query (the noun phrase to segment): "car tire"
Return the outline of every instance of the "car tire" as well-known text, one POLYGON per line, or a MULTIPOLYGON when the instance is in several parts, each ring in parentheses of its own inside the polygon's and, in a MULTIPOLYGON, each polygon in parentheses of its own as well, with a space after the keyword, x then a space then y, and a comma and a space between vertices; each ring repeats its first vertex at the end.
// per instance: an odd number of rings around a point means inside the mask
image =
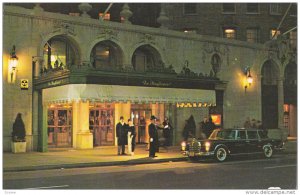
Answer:
POLYGON ((227 159, 228 155, 228 153, 226 149, 227 148, 221 147, 220 147, 216 149, 215 152, 215 159, 219 162, 223 162, 227 159))
POLYGON ((263 146, 263 150, 265 158, 271 158, 273 154, 273 150, 272 145, 268 144, 268 145, 263 146))

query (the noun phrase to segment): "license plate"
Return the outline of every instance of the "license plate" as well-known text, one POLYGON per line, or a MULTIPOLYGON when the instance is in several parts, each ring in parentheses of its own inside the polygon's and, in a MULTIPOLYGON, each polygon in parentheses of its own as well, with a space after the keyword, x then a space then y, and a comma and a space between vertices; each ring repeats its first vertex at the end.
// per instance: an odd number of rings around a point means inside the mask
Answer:
POLYGON ((193 152, 189 152, 189 156, 195 156, 195 153, 193 152))

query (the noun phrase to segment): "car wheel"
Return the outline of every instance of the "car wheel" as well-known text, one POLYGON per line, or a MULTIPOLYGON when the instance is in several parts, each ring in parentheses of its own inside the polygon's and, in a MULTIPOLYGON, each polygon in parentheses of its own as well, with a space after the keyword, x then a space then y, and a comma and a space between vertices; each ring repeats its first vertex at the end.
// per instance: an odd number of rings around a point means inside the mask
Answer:
POLYGON ((227 151, 224 147, 221 147, 217 148, 217 149, 215 153, 215 157, 217 161, 222 162, 226 160, 228 155, 227 151))
POLYGON ((272 146, 270 145, 265 145, 263 148, 264 155, 266 158, 270 158, 272 156, 273 152, 272 146))

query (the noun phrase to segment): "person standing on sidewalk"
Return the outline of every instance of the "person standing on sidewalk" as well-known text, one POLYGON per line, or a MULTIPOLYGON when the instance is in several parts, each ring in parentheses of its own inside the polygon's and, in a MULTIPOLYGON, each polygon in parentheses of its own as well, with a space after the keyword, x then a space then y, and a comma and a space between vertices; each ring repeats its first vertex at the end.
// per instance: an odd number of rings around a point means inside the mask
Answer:
POLYGON ((151 121, 151 122, 148 127, 150 141, 149 156, 153 158, 158 156, 155 156, 155 153, 157 149, 158 141, 158 134, 155 123, 156 117, 152 115, 150 119, 151 121))
POLYGON ((120 117, 120 121, 116 126, 116 132, 117 136, 116 134, 118 145, 118 155, 125 155, 125 147, 127 139, 127 134, 126 125, 124 121, 124 117, 122 116, 120 117))
POLYGON ((135 145, 135 138, 136 136, 135 127, 133 123, 132 119, 128 119, 128 124, 127 128, 128 134, 128 154, 131 154, 132 156, 134 155, 135 145))

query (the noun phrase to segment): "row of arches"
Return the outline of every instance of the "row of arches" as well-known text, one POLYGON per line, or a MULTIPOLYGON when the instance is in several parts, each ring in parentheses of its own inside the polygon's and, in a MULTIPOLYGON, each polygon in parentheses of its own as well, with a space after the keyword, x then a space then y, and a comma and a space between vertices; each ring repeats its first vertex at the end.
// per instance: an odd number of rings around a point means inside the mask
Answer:
POLYGON ((284 128, 289 130, 288 134, 291 136, 295 136, 295 127, 296 121, 294 109, 297 105, 297 64, 294 62, 290 62, 285 66, 283 78, 280 73, 280 67, 271 60, 267 60, 263 65, 261 71, 261 90, 262 112, 262 119, 264 127, 266 128, 284 128), (282 117, 280 117, 281 112, 283 112, 283 126, 281 127, 278 123, 278 121, 282 120, 282 117))
MULTIPOLYGON (((81 54, 76 44, 67 37, 65 36, 59 35, 53 37, 46 42, 43 49, 43 66, 49 69, 63 68, 68 68, 73 65, 79 65, 82 63, 81 54)), ((109 70, 122 68, 123 64, 127 63, 129 62, 124 62, 125 57, 123 51, 119 45, 114 42, 110 40, 103 40, 94 45, 90 53, 89 60, 89 64, 93 67, 97 69, 102 69, 109 70)), ((131 60, 132 69, 138 72, 144 72, 148 70, 155 69, 159 69, 164 68, 164 63, 161 55, 159 51, 153 46, 149 44, 145 44, 137 47, 134 51, 132 55, 131 60)))

